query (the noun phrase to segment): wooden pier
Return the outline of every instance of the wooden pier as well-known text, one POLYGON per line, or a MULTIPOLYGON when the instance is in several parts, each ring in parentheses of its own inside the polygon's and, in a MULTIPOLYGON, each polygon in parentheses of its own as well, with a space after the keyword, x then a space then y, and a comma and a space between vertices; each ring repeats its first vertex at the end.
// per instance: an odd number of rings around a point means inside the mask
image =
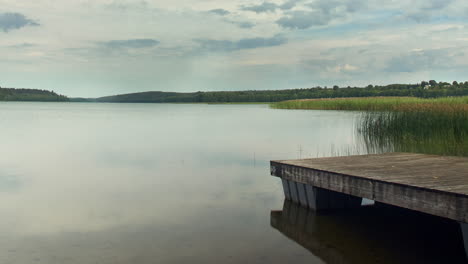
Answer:
POLYGON ((458 221, 465 238, 465 246, 468 254, 468 158, 439 156, 409 153, 388 153, 384 154, 308 159, 277 161, 271 161, 271 175, 281 178, 286 199, 293 201, 314 210, 349 208, 361 206, 362 197, 382 203, 405 208, 458 221))

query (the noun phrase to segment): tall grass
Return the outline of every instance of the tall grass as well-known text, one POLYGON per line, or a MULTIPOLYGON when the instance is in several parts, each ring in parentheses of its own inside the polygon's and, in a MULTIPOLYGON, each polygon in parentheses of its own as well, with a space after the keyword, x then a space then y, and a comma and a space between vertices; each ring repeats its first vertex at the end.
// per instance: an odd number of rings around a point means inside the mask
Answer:
POLYGON ((468 156, 468 116, 467 112, 462 113, 428 112, 384 112, 364 113, 358 124, 358 135, 360 135, 369 153, 394 151, 405 152, 414 152, 430 154, 445 155, 468 156))
POLYGON ((410 152, 444 155, 468 156, 468 97, 455 97, 431 99, 427 99, 404 97, 375 97, 371 98, 354 98, 287 101, 273 104, 272 108, 291 109, 313 109, 336 110, 348 110, 363 111, 362 115, 357 124, 357 132, 368 153, 374 153, 395 151, 410 152))
POLYGON ((271 108, 282 109, 300 109, 323 110, 343 110, 366 111, 417 111, 456 112, 468 112, 468 96, 463 97, 451 97, 428 99, 409 97, 378 97, 356 98, 319 99, 296 100, 286 101, 270 104, 271 108))

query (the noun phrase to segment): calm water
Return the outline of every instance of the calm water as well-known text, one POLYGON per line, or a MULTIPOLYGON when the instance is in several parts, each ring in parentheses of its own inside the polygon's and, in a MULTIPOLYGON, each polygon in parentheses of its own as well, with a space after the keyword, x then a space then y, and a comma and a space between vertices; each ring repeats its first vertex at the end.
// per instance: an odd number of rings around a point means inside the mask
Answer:
POLYGON ((333 223, 320 229, 320 234, 308 233, 304 238, 290 237, 273 224, 276 210, 284 211, 282 188, 278 179, 269 176, 269 160, 324 156, 362 152, 354 131, 356 113, 325 111, 297 111, 273 110, 264 105, 108 104, 50 103, 0 103, 0 263, 22 264, 37 263, 57 264, 180 263, 321 263, 356 263, 356 256, 345 253, 353 251, 365 252, 357 258, 360 263, 406 263, 416 263, 424 258, 424 263, 443 263, 444 257, 451 253, 450 263, 458 263, 464 255, 457 230, 453 225, 436 218, 418 215, 402 219, 389 217, 368 217, 378 215, 394 216, 393 212, 370 214, 367 210, 354 212, 350 215, 317 215, 299 218, 304 223, 333 223), (430 220, 447 228, 443 236, 420 236, 425 233, 438 233, 429 228, 408 234, 408 229, 430 220), (337 249, 327 255, 304 244, 304 240, 323 249, 337 249), (427 249, 447 244, 449 240, 456 245, 436 252, 427 249), (390 236, 381 235, 390 225, 392 232, 390 236))

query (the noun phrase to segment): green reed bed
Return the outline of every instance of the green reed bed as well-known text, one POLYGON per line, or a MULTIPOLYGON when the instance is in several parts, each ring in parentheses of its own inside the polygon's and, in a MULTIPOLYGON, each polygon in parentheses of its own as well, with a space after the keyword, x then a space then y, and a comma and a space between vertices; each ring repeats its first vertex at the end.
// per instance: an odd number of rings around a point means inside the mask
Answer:
POLYGON ((428 99, 409 97, 377 97, 355 98, 318 99, 296 100, 279 102, 270 104, 271 108, 282 109, 300 109, 323 110, 343 110, 366 111, 451 111, 468 111, 468 96, 463 97, 451 97, 428 99))
POLYGON ((468 116, 467 112, 460 113, 432 112, 375 112, 373 113, 364 113, 358 124, 358 133, 367 147, 369 152, 396 151, 425 153, 430 154, 447 155, 468 156, 468 116))
POLYGON ((272 108, 292 109, 352 110, 364 112, 357 123, 357 132, 366 147, 368 152, 373 153, 393 151, 414 152, 443 155, 468 156, 468 97, 455 97, 431 99, 427 99, 404 97, 383 98, 377 97, 373 98, 357 98, 313 100, 288 101, 272 104, 272 108))

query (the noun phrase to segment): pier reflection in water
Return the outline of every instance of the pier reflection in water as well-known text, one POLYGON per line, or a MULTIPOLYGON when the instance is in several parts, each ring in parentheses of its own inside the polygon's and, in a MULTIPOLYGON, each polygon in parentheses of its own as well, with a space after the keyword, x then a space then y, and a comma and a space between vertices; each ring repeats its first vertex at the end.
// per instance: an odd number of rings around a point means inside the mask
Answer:
POLYGON ((359 209, 319 213, 309 210, 289 201, 285 200, 282 211, 272 211, 270 216, 271 226, 306 249, 326 262, 331 264, 358 263, 467 263, 463 245, 463 241, 459 226, 456 222, 400 208, 388 206, 364 206, 359 209))

